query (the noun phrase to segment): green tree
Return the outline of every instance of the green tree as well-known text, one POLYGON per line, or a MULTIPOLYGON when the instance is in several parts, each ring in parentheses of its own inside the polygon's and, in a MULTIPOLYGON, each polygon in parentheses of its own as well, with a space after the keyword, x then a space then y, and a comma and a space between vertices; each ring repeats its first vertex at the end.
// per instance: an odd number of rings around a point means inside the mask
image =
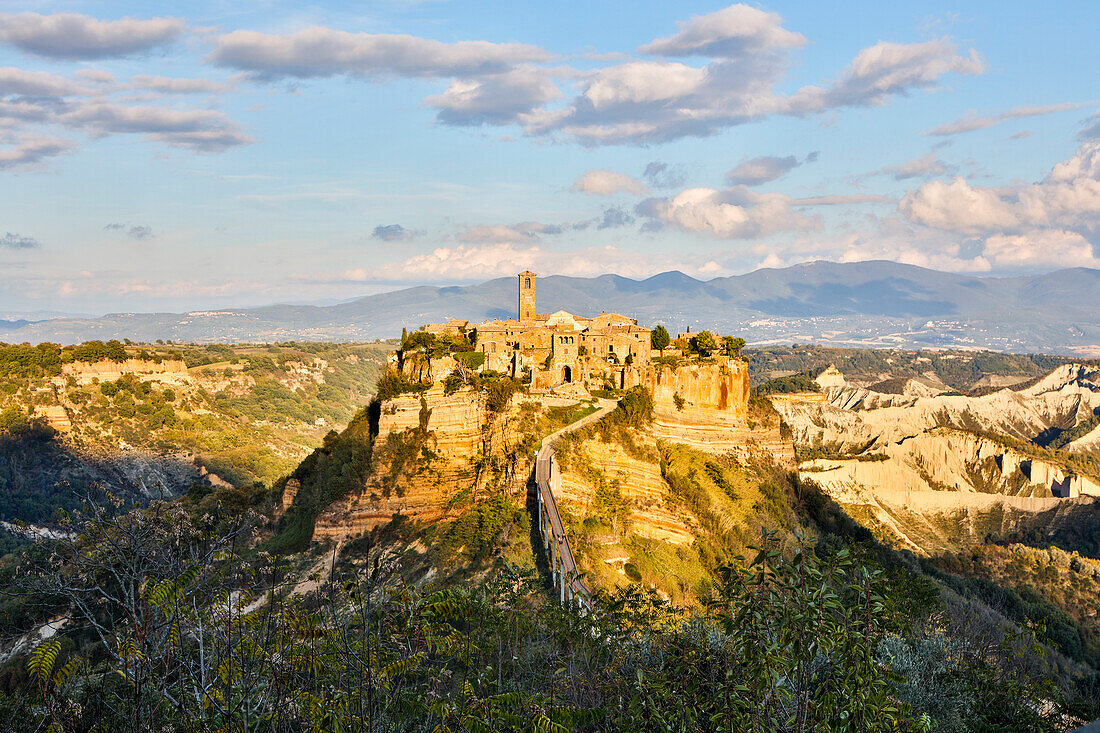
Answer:
POLYGON ((725 336, 722 339, 722 346, 726 355, 731 357, 738 356, 746 344, 745 339, 739 337, 725 336))
POLYGON ((671 341, 670 336, 666 328, 662 325, 658 324, 651 332, 651 347, 660 351, 662 357, 663 355, 663 350, 668 347, 671 341))
POLYGON ((699 332, 692 337, 691 342, 691 348, 701 356, 706 357, 710 355, 716 351, 718 347, 717 341, 712 332, 705 330, 699 332))

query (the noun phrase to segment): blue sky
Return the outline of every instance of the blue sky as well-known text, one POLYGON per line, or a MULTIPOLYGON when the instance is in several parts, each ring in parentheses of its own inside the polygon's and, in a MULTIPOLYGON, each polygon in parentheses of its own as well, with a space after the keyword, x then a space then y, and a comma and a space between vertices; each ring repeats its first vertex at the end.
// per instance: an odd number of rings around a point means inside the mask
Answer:
POLYGON ((883 258, 958 272, 1009 274, 1100 264, 1100 49, 1093 38, 1100 16, 1097 3, 970 3, 790 2, 754 5, 636 2, 381 2, 365 4, 260 2, 0 2, 0 311, 145 311, 342 299, 417 283, 468 283, 529 268, 545 274, 595 275, 610 271, 637 278, 676 268, 703 279, 815 259, 846 261, 883 258))

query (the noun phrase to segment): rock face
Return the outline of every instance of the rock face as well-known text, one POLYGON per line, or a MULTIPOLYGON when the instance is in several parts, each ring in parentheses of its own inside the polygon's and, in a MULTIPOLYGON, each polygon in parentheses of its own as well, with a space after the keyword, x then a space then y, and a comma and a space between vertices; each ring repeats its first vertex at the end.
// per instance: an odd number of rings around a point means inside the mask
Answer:
POLYGON ((372 451, 370 476, 360 490, 331 506, 316 520, 314 537, 342 538, 356 535, 388 522, 399 513, 417 521, 434 522, 445 517, 457 496, 473 497, 480 490, 490 490, 522 495, 534 458, 517 452, 524 439, 517 399, 502 413, 488 411, 484 395, 468 389, 447 396, 438 384, 422 394, 404 394, 381 404, 372 451))
POLYGON ((46 420, 48 424, 60 433, 67 433, 71 432, 73 426, 69 416, 64 407, 59 405, 36 406, 36 414, 42 415, 46 420))
POLYGON ((941 426, 1003 434, 1017 439, 1030 440, 1053 427, 1071 426, 1092 414, 1100 405, 1100 381, 1053 379, 1019 392, 1006 389, 979 397, 956 395, 942 395, 927 397, 879 393, 860 388, 830 389, 824 404, 775 400, 774 405, 794 432, 796 443, 804 445, 834 445, 845 450, 859 450, 871 445, 886 445, 941 426))
MULTIPOLYGON (((590 466, 598 467, 598 478, 576 466, 562 473, 562 489, 561 506, 565 510, 582 517, 590 514, 599 492, 598 481, 617 482, 615 487, 627 505, 627 518, 633 534, 678 545, 691 543, 694 539, 691 520, 671 499, 668 486, 661 474, 660 466, 654 461, 643 460, 629 455, 620 444, 589 441, 584 445, 584 454, 590 466)), ((656 452, 654 444, 646 446, 656 452)))
POLYGON ((1020 452, 989 436, 1003 435, 1026 442, 1055 428, 1066 429, 1091 416, 1100 404, 1100 370, 1082 365, 1065 365, 1030 386, 1016 390, 1005 389, 984 396, 887 394, 852 387, 830 389, 823 403, 779 399, 773 403, 793 433, 797 445, 826 453, 853 454, 848 460, 817 459, 800 465, 803 476, 819 483, 835 499, 883 535, 924 553, 982 540, 985 533, 1009 532, 1030 516, 1059 506, 1061 502, 1091 501, 1090 497, 1100 496, 1100 480, 1076 474, 1055 464, 1020 452))
MULTIPOLYGON (((1060 496, 1068 496, 1068 476, 1055 465, 1028 457, 993 440, 948 428, 939 428, 875 450, 875 454, 887 460, 861 460, 857 458, 845 460, 818 459, 806 462, 799 468, 829 491, 834 498, 856 501, 869 495, 877 496, 886 491, 909 493, 932 492, 946 495, 969 494, 995 495, 1012 499, 1031 497, 1055 500, 1060 496)), ((1037 510, 1050 507, 1035 505, 1037 510)), ((1026 501, 1019 506, 1030 506, 1026 501)))
POLYGON ((93 384, 93 380, 101 382, 115 381, 127 374, 132 374, 143 378, 157 381, 183 383, 189 381, 186 364, 181 360, 164 360, 159 363, 137 359, 128 359, 121 362, 116 362, 107 360, 93 363, 74 362, 62 365, 62 372, 60 380, 63 384, 71 376, 81 385, 93 384))
POLYGON ((815 378, 815 381, 820 388, 824 390, 832 388, 842 388, 847 386, 847 382, 843 374, 834 365, 830 365, 815 378))
POLYGON ((725 453, 743 448, 749 439, 748 412, 749 390, 747 363, 738 358, 716 357, 713 363, 689 363, 676 366, 653 364, 642 372, 642 384, 652 392, 654 400, 654 434, 658 437, 715 453, 725 453))
POLYGON ((285 513, 287 509, 291 506, 301 486, 299 479, 291 478, 286 482, 281 499, 281 512, 285 513))
POLYGON ((1067 449, 1074 451, 1088 452, 1095 451, 1100 451, 1100 425, 1088 433, 1080 438, 1067 445, 1067 449))

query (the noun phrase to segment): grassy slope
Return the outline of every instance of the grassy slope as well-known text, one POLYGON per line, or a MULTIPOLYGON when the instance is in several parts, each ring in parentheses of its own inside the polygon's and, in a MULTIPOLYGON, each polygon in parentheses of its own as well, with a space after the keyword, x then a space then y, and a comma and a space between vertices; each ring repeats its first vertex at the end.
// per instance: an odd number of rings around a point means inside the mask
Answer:
POLYGON ((115 383, 78 386, 73 380, 56 387, 48 374, 0 377, 0 409, 13 406, 23 411, 61 405, 70 414, 74 427, 68 442, 85 449, 116 449, 120 443, 157 452, 194 452, 209 469, 235 483, 262 481, 268 485, 294 468, 330 428, 344 426, 359 407, 369 400, 390 344, 285 344, 274 346, 202 346, 186 345, 127 347, 128 357, 150 360, 181 359, 187 363, 191 385, 167 386, 124 378, 115 383))

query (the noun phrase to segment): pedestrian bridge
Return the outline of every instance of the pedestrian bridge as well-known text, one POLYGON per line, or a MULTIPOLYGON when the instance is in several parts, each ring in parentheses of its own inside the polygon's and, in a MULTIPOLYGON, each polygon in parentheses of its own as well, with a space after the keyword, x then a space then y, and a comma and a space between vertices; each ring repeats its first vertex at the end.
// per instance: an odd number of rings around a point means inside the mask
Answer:
POLYGON ((591 590, 579 574, 575 559, 558 510, 556 497, 561 495, 561 482, 560 471, 555 455, 554 444, 561 436, 584 427, 606 416, 616 407, 617 403, 611 400, 601 400, 598 411, 564 428, 545 439, 537 454, 534 473, 539 533, 551 572, 552 583, 562 604, 577 602, 584 608, 591 608, 591 590))

